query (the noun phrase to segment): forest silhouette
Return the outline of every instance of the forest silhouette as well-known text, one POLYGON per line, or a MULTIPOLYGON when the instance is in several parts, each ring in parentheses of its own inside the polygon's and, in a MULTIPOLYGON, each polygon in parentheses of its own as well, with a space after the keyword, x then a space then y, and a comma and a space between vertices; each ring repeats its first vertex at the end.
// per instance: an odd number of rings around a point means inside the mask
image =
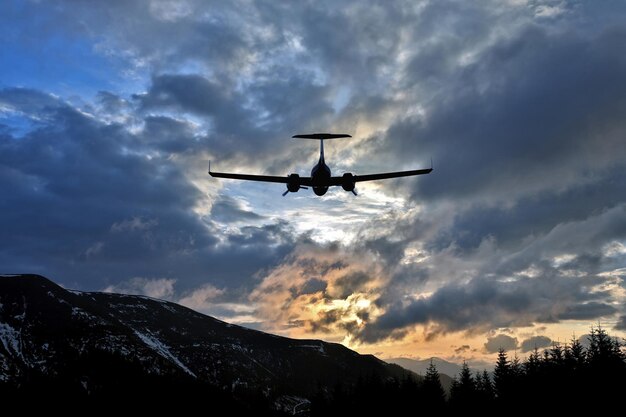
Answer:
POLYGON ((449 395, 443 390, 436 367, 432 362, 421 380, 408 376, 401 380, 395 379, 383 381, 373 376, 359 380, 355 386, 349 387, 338 385, 330 392, 320 391, 311 403, 311 416, 344 415, 415 415, 415 408, 427 412, 447 412, 456 414, 478 411, 486 415, 507 412, 535 412, 594 409, 599 410, 613 410, 615 406, 619 406, 626 389, 626 354, 623 343, 600 327, 590 329, 587 347, 574 337, 568 344, 556 344, 540 352, 536 347, 523 361, 500 348, 493 372, 473 372, 465 362, 461 372, 455 376, 449 395))

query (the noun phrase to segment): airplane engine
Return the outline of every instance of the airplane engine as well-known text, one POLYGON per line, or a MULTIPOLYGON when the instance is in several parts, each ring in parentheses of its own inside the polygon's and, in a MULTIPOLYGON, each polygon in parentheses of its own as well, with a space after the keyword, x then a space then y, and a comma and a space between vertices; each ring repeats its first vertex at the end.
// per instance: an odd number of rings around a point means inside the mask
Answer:
POLYGON ((349 173, 345 173, 346 174, 343 174, 342 184, 341 182, 342 188, 346 191, 354 191, 355 187, 355 183, 353 178, 353 174, 349 173))
POLYGON ((289 192, 295 192, 299 191, 300 187, 300 182, 299 178, 300 178, 298 174, 293 173, 289 175, 287 184, 287 188, 289 192))

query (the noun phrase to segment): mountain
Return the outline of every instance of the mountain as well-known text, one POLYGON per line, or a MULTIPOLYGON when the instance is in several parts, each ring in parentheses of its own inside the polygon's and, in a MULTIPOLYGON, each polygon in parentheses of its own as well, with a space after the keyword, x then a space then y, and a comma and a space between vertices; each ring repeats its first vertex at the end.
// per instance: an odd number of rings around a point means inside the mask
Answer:
POLYGON ((434 363, 440 375, 440 380, 446 392, 449 393, 453 378, 457 376, 461 370, 461 366, 457 364, 435 357, 427 359, 420 360, 405 358, 396 358, 386 359, 387 363, 398 365, 419 375, 425 375, 431 361, 434 363))
POLYGON ((164 401, 173 395, 199 395, 227 405, 261 403, 287 411, 306 408, 311 397, 338 384, 355 384, 360 378, 374 375, 383 379, 404 377, 409 373, 398 365, 388 364, 371 355, 361 355, 341 345, 317 340, 299 340, 281 337, 226 323, 174 303, 142 296, 66 290, 40 275, 6 275, 0 277, 0 393, 26 398, 26 394, 67 395, 83 398, 100 398, 104 401, 112 395, 133 398, 147 396, 164 401))
POLYGON ((439 373, 454 377, 460 373, 461 369, 460 365, 435 357, 431 358, 419 360, 407 358, 396 358, 386 359, 387 364, 388 363, 396 364, 404 368, 412 371, 419 375, 425 375, 431 361, 431 359, 439 373))

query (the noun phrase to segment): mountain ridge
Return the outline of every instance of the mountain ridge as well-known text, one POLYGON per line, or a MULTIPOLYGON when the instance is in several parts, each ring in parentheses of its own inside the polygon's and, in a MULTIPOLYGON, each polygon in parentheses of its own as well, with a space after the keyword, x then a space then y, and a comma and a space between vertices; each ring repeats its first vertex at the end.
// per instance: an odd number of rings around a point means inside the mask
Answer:
POLYGON ((109 363, 123 372, 127 365, 138 379, 165 380, 179 383, 209 385, 229 394, 263 392, 264 397, 273 401, 282 398, 311 398, 322 386, 330 389, 339 382, 355 383, 361 376, 376 375, 386 378, 402 378, 410 374, 398 365, 390 365, 371 355, 361 355, 339 344, 313 339, 292 339, 230 324, 177 304, 144 296, 66 290, 44 277, 37 275, 0 276, 0 388, 26 387, 34 380, 62 380, 68 389, 87 395, 114 389, 113 383, 124 383, 123 378, 108 371, 105 365, 109 363))
POLYGON ((386 362, 396 364, 419 375, 425 375, 431 360, 437 368, 438 372, 449 376, 453 378, 459 375, 462 369, 461 365, 436 357, 421 359, 417 359, 402 357, 398 357, 394 358, 385 359, 386 362))
POLYGON ((461 366, 455 363, 436 357, 425 359, 415 359, 402 357, 385 359, 386 363, 396 364, 420 376, 425 375, 431 360, 436 367, 439 373, 439 378, 442 385, 448 396, 450 394, 450 390, 454 379, 458 376, 461 370, 461 366))

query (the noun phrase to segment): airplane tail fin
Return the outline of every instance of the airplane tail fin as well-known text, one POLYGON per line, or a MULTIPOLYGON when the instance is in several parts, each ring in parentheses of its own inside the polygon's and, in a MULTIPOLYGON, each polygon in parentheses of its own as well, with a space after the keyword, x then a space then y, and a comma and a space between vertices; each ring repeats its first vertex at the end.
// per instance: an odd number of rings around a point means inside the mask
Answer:
POLYGON ((345 134, 318 133, 317 133, 311 134, 299 134, 292 136, 292 138, 305 139, 311 139, 320 140, 320 163, 324 163, 324 140, 328 139, 347 138, 351 137, 351 135, 345 134))
POLYGON ((319 133, 314 133, 312 134, 299 134, 292 136, 292 138, 305 139, 312 139, 323 140, 327 139, 348 138, 352 135, 344 134, 319 133))

